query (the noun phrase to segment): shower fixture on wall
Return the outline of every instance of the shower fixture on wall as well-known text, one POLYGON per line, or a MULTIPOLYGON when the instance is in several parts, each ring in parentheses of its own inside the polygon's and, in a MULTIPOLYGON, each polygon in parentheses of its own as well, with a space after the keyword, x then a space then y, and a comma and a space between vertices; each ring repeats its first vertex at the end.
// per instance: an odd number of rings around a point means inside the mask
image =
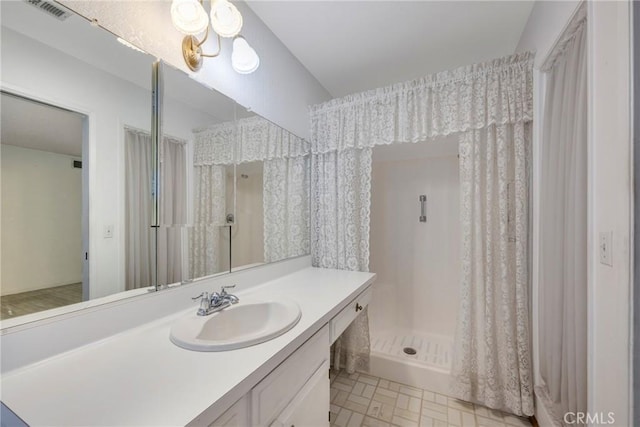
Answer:
POLYGON ((204 0, 173 0, 171 6, 171 18, 176 29, 185 35, 182 42, 182 51, 185 62, 192 71, 198 71, 202 66, 203 58, 207 57, 211 58, 219 56, 221 49, 221 38, 233 38, 231 60, 233 69, 240 74, 249 74, 255 71, 259 66, 260 60, 256 52, 240 34, 243 24, 243 18, 237 7, 227 0, 211 0, 210 16, 208 16, 204 8, 204 0), (206 41, 209 35, 209 24, 218 37, 218 48, 215 53, 205 54, 202 50, 202 46, 206 41), (196 36, 205 32, 203 39, 199 40, 196 36))
POLYGON ((420 195, 419 197, 420 205, 420 209, 421 213, 419 219, 420 222, 425 222, 427 221, 426 214, 426 195, 420 195))

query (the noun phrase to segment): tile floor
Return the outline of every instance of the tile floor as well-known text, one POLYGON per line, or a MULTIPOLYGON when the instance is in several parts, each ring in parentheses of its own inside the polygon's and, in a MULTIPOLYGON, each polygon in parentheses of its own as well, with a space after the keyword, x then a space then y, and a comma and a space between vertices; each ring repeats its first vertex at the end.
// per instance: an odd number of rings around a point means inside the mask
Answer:
POLYGON ((342 371, 336 375, 332 370, 331 387, 331 426, 344 427, 385 427, 389 426, 410 427, 448 427, 452 426, 477 427, 531 427, 529 420, 500 412, 445 396, 431 391, 416 388, 360 373, 349 375, 342 371))
POLYGON ((80 302, 82 301, 82 283, 72 284, 8 295, 0 297, 0 320, 28 314, 80 302))

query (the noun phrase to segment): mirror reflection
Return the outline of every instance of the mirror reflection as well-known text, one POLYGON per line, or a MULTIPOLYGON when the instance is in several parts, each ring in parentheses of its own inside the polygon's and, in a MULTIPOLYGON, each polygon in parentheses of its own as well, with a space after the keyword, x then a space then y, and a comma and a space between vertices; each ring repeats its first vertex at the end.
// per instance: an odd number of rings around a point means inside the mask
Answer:
POLYGON ((148 157, 151 114, 151 71, 153 58, 118 42, 117 37, 65 9, 61 15, 34 6, 28 2, 3 2, 1 19, 2 87, 1 147, 2 213, 0 312, 3 320, 123 292, 128 289, 145 288, 151 285, 155 244, 154 233, 145 224, 135 225, 134 215, 145 215, 131 201, 150 197, 143 185, 150 179, 149 171, 141 167, 140 158, 148 157))
POLYGON ((233 161, 234 155, 236 104, 233 100, 201 84, 186 74, 164 63, 162 71, 163 89, 163 104, 162 117, 163 139, 171 138, 182 141, 180 146, 175 142, 169 145, 165 144, 160 153, 160 226, 158 230, 158 284, 164 285, 186 281, 230 271, 230 228, 233 223, 234 175, 233 161))
MULTIPOLYGON (((171 134, 171 129, 192 129, 191 136, 186 137, 189 156, 187 163, 187 205, 186 226, 161 219, 166 228, 181 235, 182 241, 172 240, 181 249, 172 252, 182 254, 181 262, 184 267, 182 281, 204 277, 226 271, 242 269, 309 253, 309 143, 271 122, 249 111, 217 92, 201 85, 185 74, 165 65, 164 70, 164 97, 163 126, 165 135, 171 134), (185 98, 184 94, 187 89, 191 95, 185 98)), ((168 183, 164 187, 171 202, 167 203, 161 190, 161 208, 180 209, 168 183)), ((166 239, 159 234, 158 249, 166 239)), ((171 185, 181 187, 175 180, 171 185)))
POLYGON ((309 161, 309 143, 256 114, 249 117, 238 119, 236 127, 238 133, 236 155, 236 202, 237 222, 236 227, 232 232, 232 252, 233 268, 242 268, 304 255, 309 253, 309 161))

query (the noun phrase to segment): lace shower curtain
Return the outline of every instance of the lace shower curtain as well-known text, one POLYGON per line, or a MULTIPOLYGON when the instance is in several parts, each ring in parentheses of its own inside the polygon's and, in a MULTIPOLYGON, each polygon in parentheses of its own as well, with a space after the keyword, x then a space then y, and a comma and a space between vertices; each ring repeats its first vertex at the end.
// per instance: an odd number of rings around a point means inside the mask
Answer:
POLYGON ((308 199, 309 177, 309 156, 264 160, 263 177, 264 233, 264 261, 268 263, 292 257, 303 255, 309 253, 309 208, 308 199))
MULTIPOLYGON (((312 203, 312 257, 316 266, 357 269, 368 267, 369 187, 359 183, 370 182, 370 171, 356 171, 359 162, 345 161, 347 172, 331 165, 348 153, 365 153, 374 146, 398 143, 422 143, 437 137, 460 133, 468 145, 489 144, 493 147, 502 147, 500 151, 485 151, 498 155, 502 163, 491 166, 491 171, 512 169, 513 181, 502 181, 503 175, 483 175, 478 168, 468 177, 476 190, 487 194, 467 192, 467 196, 485 197, 503 201, 506 193, 515 192, 510 212, 520 212, 519 222, 501 223, 506 217, 495 214, 493 206, 492 217, 475 217, 477 226, 501 234, 484 236, 492 242, 502 242, 495 248, 512 255, 502 273, 511 272, 512 276, 499 276, 501 286, 488 286, 491 299, 485 307, 462 304, 460 318, 473 320, 472 329, 465 329, 456 337, 457 347, 475 351, 483 345, 483 355, 496 356, 501 366, 514 368, 508 372, 493 369, 480 371, 473 366, 475 353, 458 353, 454 388, 472 400, 478 401, 487 396, 494 402, 506 402, 508 410, 519 414, 532 412, 530 352, 528 323, 522 321, 528 314, 526 263, 527 258, 526 231, 528 200, 519 196, 526 193, 526 181, 518 178, 528 170, 527 157, 516 151, 511 159, 504 156, 505 145, 523 147, 533 115, 533 53, 526 52, 427 76, 422 78, 356 94, 311 107, 311 150, 313 158, 312 203), (512 300, 519 303, 504 313, 497 313, 504 322, 494 334, 487 336, 473 310, 505 310, 506 302, 512 300), (353 219, 347 218, 340 203, 327 201, 343 197, 346 190, 336 184, 338 173, 348 182, 341 183, 362 192, 352 200, 362 202, 353 219), (502 239, 513 226, 521 238, 504 248, 502 239), (479 381, 490 385, 495 394, 480 394, 479 381), (341 231, 330 221, 344 217, 345 224, 341 231), (351 256, 344 248, 350 248, 366 260, 351 256), (512 390, 522 390, 522 396, 511 395, 512 390), (513 351, 519 359, 513 364, 513 351), (484 180, 489 177, 495 180, 487 184, 484 180)), ((468 271, 479 271, 485 260, 475 257, 482 252, 468 252, 463 262, 468 271)), ((368 341, 368 328, 355 325, 359 332, 342 335, 342 341, 368 341)), ((472 276, 463 287, 471 295, 483 293, 483 281, 472 276)), ((462 203, 463 210, 476 207, 470 199, 462 203)), ((461 213, 469 218, 480 212, 476 210, 461 213)), ((347 348, 364 348, 354 344, 347 348)))
POLYGON ((461 133, 459 147, 460 163, 462 258, 461 297, 451 374, 452 380, 451 391, 455 397, 519 415, 532 415, 534 410, 531 371, 528 269, 528 157, 531 129, 528 123, 519 122, 461 133))
MULTIPOLYGON (((315 154, 312 159, 312 262, 315 267, 363 271, 368 271, 369 263, 369 233, 372 148, 348 149, 320 154, 315 154)), ((358 369, 368 369, 370 343, 369 337, 368 311, 366 307, 335 343, 333 349, 333 364, 335 370, 344 367, 350 374, 358 369)))
POLYGON ((539 322, 540 375, 542 382, 535 390, 549 413, 559 425, 563 423, 563 413, 587 412, 587 113, 587 73, 586 8, 584 4, 569 27, 552 60, 547 74, 542 152, 541 194, 540 261, 539 322))

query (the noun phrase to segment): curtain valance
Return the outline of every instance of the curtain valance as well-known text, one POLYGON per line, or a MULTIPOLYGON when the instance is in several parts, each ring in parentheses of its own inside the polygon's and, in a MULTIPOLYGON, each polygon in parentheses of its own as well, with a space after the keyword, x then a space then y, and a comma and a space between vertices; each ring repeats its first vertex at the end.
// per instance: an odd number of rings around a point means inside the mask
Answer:
POLYGON ((348 96, 311 107, 311 148, 313 153, 323 153, 351 148, 361 148, 398 142, 417 142, 462 131, 484 128, 492 124, 504 125, 510 123, 531 121, 533 117, 533 53, 525 52, 482 63, 433 74, 422 78, 348 96))
POLYGON ((292 134, 286 130, 259 116, 248 118, 240 119, 234 122, 225 122, 194 131, 194 164, 197 166, 218 164, 218 165, 298 157, 310 154, 310 144, 303 139, 292 134))

